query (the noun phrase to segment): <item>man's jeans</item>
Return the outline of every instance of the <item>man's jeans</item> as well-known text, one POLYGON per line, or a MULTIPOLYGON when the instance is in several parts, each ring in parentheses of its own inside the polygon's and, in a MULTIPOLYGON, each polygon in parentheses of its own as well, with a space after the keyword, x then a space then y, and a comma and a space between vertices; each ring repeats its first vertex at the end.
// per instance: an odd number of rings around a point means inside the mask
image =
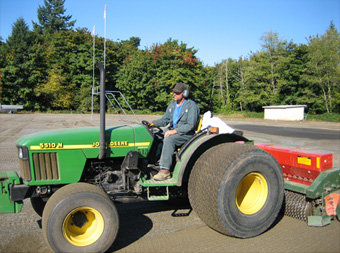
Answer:
POLYGON ((160 161, 160 168, 165 169, 169 169, 171 168, 174 152, 177 148, 181 147, 186 141, 192 137, 192 135, 183 135, 175 134, 167 137, 163 139, 163 146, 160 161))

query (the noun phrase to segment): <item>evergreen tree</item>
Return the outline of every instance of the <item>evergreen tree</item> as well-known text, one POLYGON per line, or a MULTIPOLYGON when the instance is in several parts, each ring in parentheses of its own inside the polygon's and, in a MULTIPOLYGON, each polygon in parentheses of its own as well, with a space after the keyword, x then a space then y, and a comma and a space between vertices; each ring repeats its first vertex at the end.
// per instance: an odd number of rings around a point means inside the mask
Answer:
POLYGON ((280 87, 279 101, 283 104, 289 105, 304 104, 310 104, 309 98, 305 97, 304 91, 307 89, 308 85, 302 78, 305 72, 307 67, 306 65, 308 61, 308 50, 306 45, 297 45, 292 42, 288 44, 286 64, 282 68, 282 76, 286 82, 280 87))
POLYGON ((31 73, 30 48, 32 43, 31 33, 26 23, 23 18, 18 18, 12 27, 12 32, 6 42, 5 47, 2 51, 1 56, 5 62, 5 63, 0 70, 1 74, 0 84, 1 82, 1 97, 2 103, 11 104, 19 104, 24 105, 25 109, 32 109, 32 103, 34 100, 34 87, 35 83, 30 80, 31 73))
POLYGON ((1 80, 2 78, 2 74, 1 69, 5 66, 6 62, 6 56, 5 47, 5 43, 2 42, 3 39, 0 35, 0 104, 2 100, 2 84, 1 80))
POLYGON ((15 60, 22 62, 23 60, 22 56, 23 57, 27 54, 27 50, 30 42, 29 35, 30 37, 29 28, 25 21, 22 17, 21 17, 16 20, 12 27, 12 32, 10 36, 8 38, 6 43, 7 43, 8 48, 15 51, 16 55, 16 57, 20 57, 18 60, 18 58, 15 60))
POLYGON ((64 7, 65 0, 44 0, 44 6, 39 6, 37 15, 38 15, 39 24, 34 22, 33 23, 34 32, 35 30, 39 33, 50 34, 58 31, 67 30, 71 29, 77 20, 71 21, 72 15, 63 15, 67 11, 64 7))

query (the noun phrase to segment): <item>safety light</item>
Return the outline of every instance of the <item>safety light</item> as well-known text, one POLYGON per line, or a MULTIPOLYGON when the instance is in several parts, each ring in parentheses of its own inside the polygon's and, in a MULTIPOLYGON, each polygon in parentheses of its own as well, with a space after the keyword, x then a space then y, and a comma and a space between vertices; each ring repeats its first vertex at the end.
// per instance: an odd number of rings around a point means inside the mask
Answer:
POLYGON ((219 128, 217 127, 210 127, 210 132, 213 133, 218 134, 219 132, 219 128))

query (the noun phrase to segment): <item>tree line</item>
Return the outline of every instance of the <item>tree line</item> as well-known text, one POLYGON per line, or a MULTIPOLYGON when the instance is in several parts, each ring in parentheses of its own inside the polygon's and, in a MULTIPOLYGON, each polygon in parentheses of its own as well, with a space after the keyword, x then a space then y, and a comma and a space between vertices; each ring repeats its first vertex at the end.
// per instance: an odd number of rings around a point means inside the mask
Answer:
MULTIPOLYGON (((288 105, 299 104, 307 105, 307 111, 314 114, 329 113, 340 113, 340 35, 332 22, 324 34, 309 37, 306 44, 297 44, 279 38, 279 34, 270 30, 261 37, 262 47, 260 51, 250 52, 248 56, 237 59, 228 58, 212 66, 205 66, 196 56, 197 50, 170 38, 162 44, 155 44, 148 48, 140 49, 140 38, 136 37, 120 41, 106 40, 106 85, 108 90, 120 90, 133 108, 146 112, 163 111, 172 98, 171 91, 176 83, 181 82, 188 84, 191 98, 197 102, 203 111, 210 109, 215 112, 246 111, 262 112, 262 106, 284 104, 288 105)), ((23 18, 18 18, 12 27, 12 32, 5 42, 0 36, 0 104, 22 104, 27 111, 73 110, 91 111, 91 95, 93 72, 93 38, 88 28, 74 28, 75 22, 70 15, 65 15, 64 0, 44 0, 44 4, 37 9, 38 23, 34 23, 32 32, 23 18)), ((95 62, 103 60, 104 37, 95 36, 95 62)), ((95 85, 99 85, 99 71, 95 69, 95 85)), ((99 108, 97 96, 95 98, 95 110, 99 108)))

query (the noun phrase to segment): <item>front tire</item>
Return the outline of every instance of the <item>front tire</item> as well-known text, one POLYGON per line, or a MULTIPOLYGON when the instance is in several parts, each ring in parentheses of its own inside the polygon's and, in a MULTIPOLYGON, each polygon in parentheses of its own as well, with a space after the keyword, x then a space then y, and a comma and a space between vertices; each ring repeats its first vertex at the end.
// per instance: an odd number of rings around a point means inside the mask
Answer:
POLYGON ((219 232, 228 235, 241 238, 247 238, 256 236, 267 230, 274 222, 281 208, 284 195, 284 189, 282 172, 278 163, 270 154, 255 146, 245 144, 225 143, 213 147, 206 151, 196 162, 191 173, 189 180, 189 198, 193 209, 203 221, 209 226, 219 232))
POLYGON ((45 207, 42 218, 42 228, 45 239, 52 249, 56 252, 103 252, 109 248, 113 243, 116 237, 118 231, 119 223, 118 213, 113 203, 104 191, 93 185, 82 183, 75 183, 63 187, 54 193, 48 201, 45 207))

